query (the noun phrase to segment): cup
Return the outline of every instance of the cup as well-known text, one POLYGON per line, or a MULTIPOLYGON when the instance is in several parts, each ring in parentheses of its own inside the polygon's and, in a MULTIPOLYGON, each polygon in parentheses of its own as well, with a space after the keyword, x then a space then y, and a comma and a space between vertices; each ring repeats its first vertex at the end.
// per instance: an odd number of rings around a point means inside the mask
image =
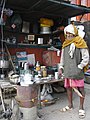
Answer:
POLYGON ((58 72, 55 72, 55 79, 58 79, 58 72))

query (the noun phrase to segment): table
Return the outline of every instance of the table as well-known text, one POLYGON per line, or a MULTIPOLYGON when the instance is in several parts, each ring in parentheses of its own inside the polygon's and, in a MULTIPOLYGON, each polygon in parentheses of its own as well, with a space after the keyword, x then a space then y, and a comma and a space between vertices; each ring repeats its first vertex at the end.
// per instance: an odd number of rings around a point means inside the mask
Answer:
POLYGON ((2 106, 5 113, 5 108, 3 95, 2 91, 3 89, 16 88, 17 85, 15 85, 11 84, 8 80, 0 80, 0 96, 2 104, 2 106))
MULTIPOLYGON (((39 86, 38 89, 38 108, 41 108, 41 85, 46 84, 50 84, 63 81, 63 78, 57 79, 53 78, 51 79, 47 79, 49 80, 45 79, 37 83, 33 83, 39 86)), ((2 89, 9 88, 16 88, 17 90, 17 85, 14 85, 9 82, 7 81, 9 80, 5 81, 7 80, 1 81, 0 79, 0 95, 2 103, 2 105, 5 112, 4 101, 3 100, 2 89)))

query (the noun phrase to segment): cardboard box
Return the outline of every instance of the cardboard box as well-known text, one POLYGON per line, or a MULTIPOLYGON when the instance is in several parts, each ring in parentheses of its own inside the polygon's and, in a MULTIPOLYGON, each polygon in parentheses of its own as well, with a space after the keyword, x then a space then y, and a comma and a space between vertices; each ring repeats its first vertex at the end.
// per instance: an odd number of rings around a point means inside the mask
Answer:
POLYGON ((58 62, 59 64, 60 61, 60 56, 57 56, 57 51, 44 51, 43 54, 43 65, 48 66, 56 66, 58 62))

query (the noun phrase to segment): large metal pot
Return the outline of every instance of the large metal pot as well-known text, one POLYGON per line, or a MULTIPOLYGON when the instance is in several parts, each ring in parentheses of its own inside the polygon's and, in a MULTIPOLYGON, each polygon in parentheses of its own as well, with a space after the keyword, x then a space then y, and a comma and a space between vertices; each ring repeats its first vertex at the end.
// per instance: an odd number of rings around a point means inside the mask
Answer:
POLYGON ((50 27, 41 27, 41 32, 39 33, 44 34, 50 34, 51 32, 50 27))
POLYGON ((0 68, 8 68, 9 66, 9 61, 5 60, 0 60, 0 68))

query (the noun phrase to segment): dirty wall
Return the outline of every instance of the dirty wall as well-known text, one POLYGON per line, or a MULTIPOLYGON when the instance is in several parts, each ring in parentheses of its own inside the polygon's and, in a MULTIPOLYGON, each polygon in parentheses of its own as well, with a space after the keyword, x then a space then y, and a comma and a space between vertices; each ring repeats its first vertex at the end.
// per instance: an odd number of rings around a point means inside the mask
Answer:
MULTIPOLYGON (((90 0, 71 0, 71 4, 83 5, 84 6, 90 7, 90 0)), ((87 13, 89 14, 85 14, 82 18, 82 16, 78 16, 75 18, 79 21, 90 21, 90 13, 87 13)))

